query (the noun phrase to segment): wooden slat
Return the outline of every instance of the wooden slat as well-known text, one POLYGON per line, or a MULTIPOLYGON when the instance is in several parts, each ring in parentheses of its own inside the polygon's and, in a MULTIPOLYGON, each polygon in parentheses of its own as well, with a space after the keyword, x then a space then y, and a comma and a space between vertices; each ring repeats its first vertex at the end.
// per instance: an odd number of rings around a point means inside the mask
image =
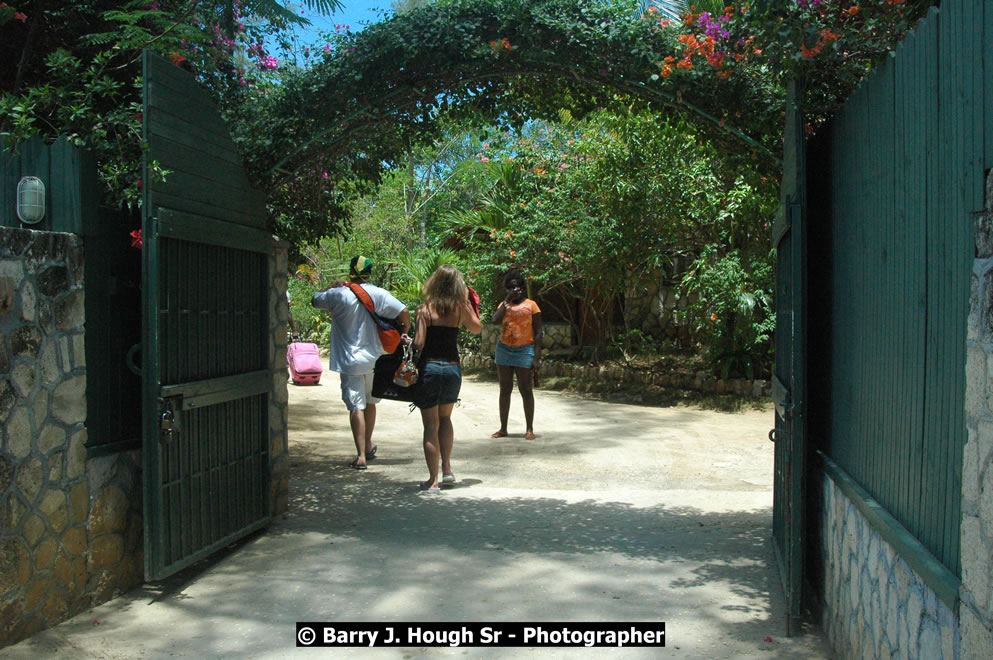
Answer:
POLYGON ((981 69, 968 64, 983 59, 981 3, 968 0, 965 7, 951 3, 939 22, 935 11, 898 49, 896 57, 880 66, 856 91, 833 121, 831 155, 830 191, 832 269, 830 306, 831 364, 821 370, 831 374, 829 454, 874 498, 886 506, 927 548, 957 572, 961 447, 964 442, 964 385, 965 335, 971 262, 971 205, 980 208, 983 143, 973 138, 984 131, 979 103, 986 95, 981 69), (938 69, 938 57, 953 60, 938 69))
POLYGON ((159 208, 157 211, 162 235, 167 237, 199 244, 206 244, 267 254, 272 244, 272 236, 266 232, 253 228, 226 222, 170 208, 159 208))

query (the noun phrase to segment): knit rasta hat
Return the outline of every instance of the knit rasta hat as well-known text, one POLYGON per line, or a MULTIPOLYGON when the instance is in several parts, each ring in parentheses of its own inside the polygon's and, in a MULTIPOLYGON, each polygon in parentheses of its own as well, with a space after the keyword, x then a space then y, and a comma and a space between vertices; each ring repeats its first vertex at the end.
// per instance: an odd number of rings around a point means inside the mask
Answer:
POLYGON ((349 270, 351 278, 366 281, 370 280, 373 264, 369 259, 360 255, 352 258, 350 262, 349 270))

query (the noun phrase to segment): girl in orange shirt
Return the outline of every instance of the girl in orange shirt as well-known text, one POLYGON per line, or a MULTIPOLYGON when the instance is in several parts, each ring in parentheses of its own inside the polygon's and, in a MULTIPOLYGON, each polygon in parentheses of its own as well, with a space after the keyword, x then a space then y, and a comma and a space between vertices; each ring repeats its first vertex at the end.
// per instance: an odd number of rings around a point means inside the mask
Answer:
POLYGON ((501 336, 497 343, 495 358, 500 386, 499 403, 500 429, 492 434, 492 438, 507 437, 507 427, 514 374, 516 373, 518 386, 523 401, 526 425, 525 439, 535 439, 533 427, 534 408, 533 383, 536 384, 540 361, 541 339, 541 312, 537 304, 525 296, 525 279, 518 271, 512 271, 505 274, 504 283, 507 293, 505 300, 499 305, 491 320, 502 325, 501 336))

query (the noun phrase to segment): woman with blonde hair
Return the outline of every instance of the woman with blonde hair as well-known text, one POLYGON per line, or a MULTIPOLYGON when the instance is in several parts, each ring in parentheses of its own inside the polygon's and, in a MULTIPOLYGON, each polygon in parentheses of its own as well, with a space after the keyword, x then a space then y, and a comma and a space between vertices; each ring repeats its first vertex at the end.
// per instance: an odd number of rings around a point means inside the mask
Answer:
POLYGON ((457 341, 460 326, 475 334, 481 333, 482 323, 470 297, 470 289, 457 269, 447 264, 438 268, 425 283, 422 290, 424 302, 416 309, 416 329, 413 346, 419 353, 419 392, 414 403, 421 411, 423 426, 423 447, 429 474, 428 480, 420 484, 421 490, 439 494, 441 483, 452 484, 456 481, 451 465, 451 459, 454 437, 451 415, 460 390, 462 378, 457 341), (439 482, 439 461, 442 478, 439 482))

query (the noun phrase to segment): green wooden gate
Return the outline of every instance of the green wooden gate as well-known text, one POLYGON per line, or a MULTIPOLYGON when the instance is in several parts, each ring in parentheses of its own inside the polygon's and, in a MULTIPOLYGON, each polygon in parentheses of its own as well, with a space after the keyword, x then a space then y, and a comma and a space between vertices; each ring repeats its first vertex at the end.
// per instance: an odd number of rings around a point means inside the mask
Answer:
POLYGON ((773 242, 777 252, 775 362, 773 381, 773 398, 775 406, 775 427, 769 436, 775 443, 773 536, 787 607, 786 634, 797 632, 801 616, 804 521, 804 485, 806 440, 805 409, 806 401, 805 346, 806 328, 805 291, 806 285, 805 206, 805 156, 801 113, 797 105, 799 97, 796 83, 791 83, 789 90, 784 138, 784 174, 781 206, 773 232, 773 242))
POLYGON ((265 230, 263 195, 251 189, 230 136, 214 105, 189 74, 149 51, 144 54, 143 130, 147 146, 143 179, 143 316, 142 343, 145 578, 158 580, 269 523, 268 402, 274 382, 268 364, 268 256, 273 240, 265 230), (168 173, 164 179, 154 177, 150 165, 154 161, 168 173))

